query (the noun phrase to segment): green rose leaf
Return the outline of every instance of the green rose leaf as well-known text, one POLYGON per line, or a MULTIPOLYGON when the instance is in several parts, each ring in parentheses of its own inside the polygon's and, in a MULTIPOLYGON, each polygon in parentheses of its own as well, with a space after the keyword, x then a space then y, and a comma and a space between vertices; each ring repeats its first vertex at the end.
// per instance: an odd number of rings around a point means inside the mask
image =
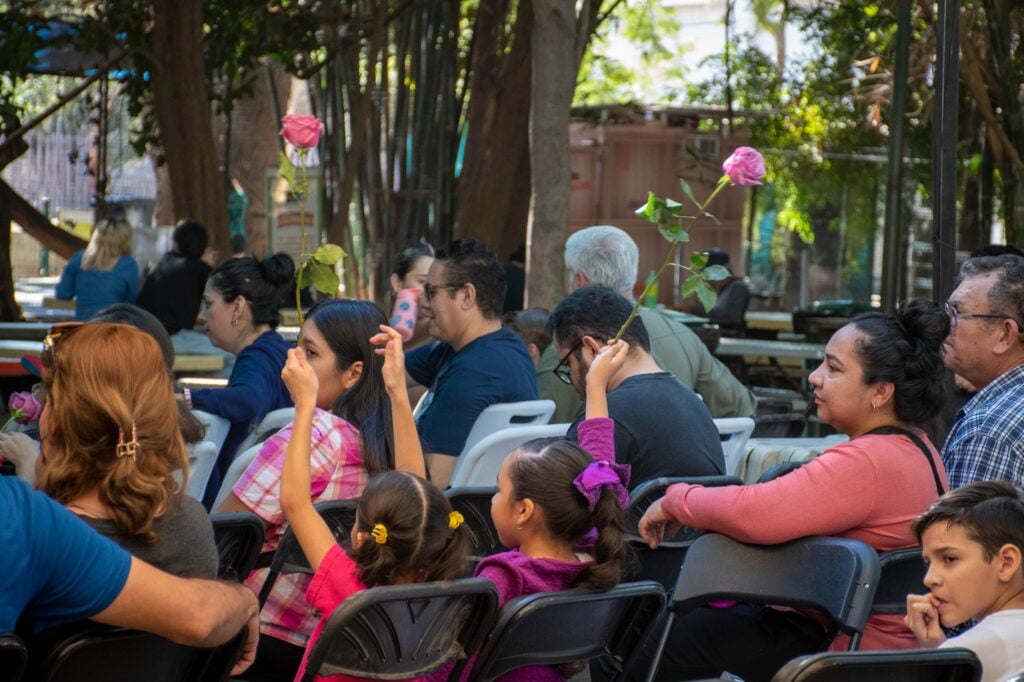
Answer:
POLYGON ((696 294, 698 286, 701 286, 702 281, 699 275, 690 275, 683 283, 681 289, 681 293, 684 298, 687 298, 696 294))
POLYGON ((307 262, 306 269, 310 274, 310 283, 320 292, 331 295, 336 295, 339 284, 339 279, 333 267, 311 258, 307 262))
POLYGON ((680 186, 685 195, 695 204, 700 204, 696 199, 691 187, 684 179, 680 178, 680 186))
POLYGON ((335 244, 326 243, 320 245, 310 258, 319 263, 326 265, 334 265, 341 261, 346 255, 343 249, 335 244))
POLYGON ((726 267, 719 265, 712 265, 702 271, 701 275, 703 279, 710 281, 720 281, 730 277, 730 272, 726 267))
POLYGON ((701 269, 706 265, 708 258, 707 254, 700 252, 693 252, 690 257, 691 265, 692 269, 701 269))
POLYGON ((656 219, 655 213, 657 209, 657 198, 654 193, 649 191, 648 195, 647 202, 636 210, 635 214, 651 222, 657 222, 656 219))
POLYGON ((287 154, 282 151, 279 155, 279 169, 278 167, 279 176, 287 182, 290 188, 294 189, 296 176, 296 170, 287 154))
POLYGON ((699 280, 695 293, 706 311, 710 311, 715 305, 717 298, 717 294, 715 290, 702 280, 699 280))
POLYGON ((673 223, 668 223, 666 224, 660 224, 658 228, 660 234, 669 242, 689 242, 689 234, 678 225, 673 223))

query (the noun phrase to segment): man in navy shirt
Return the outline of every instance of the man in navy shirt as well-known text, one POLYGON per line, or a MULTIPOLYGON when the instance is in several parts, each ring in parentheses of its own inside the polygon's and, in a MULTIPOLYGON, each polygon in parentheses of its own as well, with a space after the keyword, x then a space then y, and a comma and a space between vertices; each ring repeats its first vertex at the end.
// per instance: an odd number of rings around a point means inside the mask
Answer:
POLYGON ((479 414, 491 404, 537 399, 537 386, 533 362, 518 335, 502 326, 500 318, 506 290, 505 274, 496 257, 479 241, 463 238, 437 251, 421 296, 420 305, 432 336, 441 342, 411 350, 406 356, 406 369, 414 381, 431 388, 417 411, 417 424, 432 481, 442 489, 448 486, 457 459, 479 414))
POLYGON ((83 619, 152 632, 181 644, 208 647, 217 646, 234 637, 248 623, 249 641, 233 674, 243 671, 253 661, 258 635, 258 605, 253 593, 243 586, 206 580, 178 578, 163 572, 128 554, 109 539, 104 538, 67 509, 13 476, 0 476, 0 571, 0 632, 11 632, 21 617, 34 631, 83 619))

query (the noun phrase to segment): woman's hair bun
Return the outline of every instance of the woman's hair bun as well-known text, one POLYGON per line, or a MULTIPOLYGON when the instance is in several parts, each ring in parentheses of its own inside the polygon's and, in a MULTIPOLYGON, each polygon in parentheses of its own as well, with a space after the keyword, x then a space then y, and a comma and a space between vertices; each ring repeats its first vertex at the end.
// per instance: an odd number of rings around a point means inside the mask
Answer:
POLYGON ((267 281, 275 285, 282 286, 290 283, 294 277, 295 273, 295 265, 291 257, 287 254, 283 252, 279 252, 262 260, 261 265, 265 273, 267 281))
POLYGON ((900 325, 905 331, 909 341, 913 344, 919 343, 923 344, 925 351, 930 354, 939 355, 944 341, 950 330, 950 320, 942 307, 930 301, 922 299, 914 299, 899 307, 896 313, 896 318, 900 325))

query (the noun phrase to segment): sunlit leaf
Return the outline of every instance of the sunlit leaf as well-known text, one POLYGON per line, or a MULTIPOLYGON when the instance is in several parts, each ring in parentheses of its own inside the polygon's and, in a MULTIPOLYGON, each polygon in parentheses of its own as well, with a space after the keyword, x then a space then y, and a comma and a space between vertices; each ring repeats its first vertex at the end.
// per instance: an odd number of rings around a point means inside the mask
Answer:
POLYGON ((310 273, 311 281, 312 285, 320 292, 331 295, 336 295, 339 284, 339 279, 333 267, 312 259, 307 262, 307 268, 310 273))
POLYGON ((704 280, 711 281, 720 281, 726 279, 732 275, 726 267, 719 265, 712 265, 701 271, 701 276, 704 280))
POLYGON ((280 177, 288 183, 289 187, 294 189, 295 183, 295 175, 296 171, 294 166, 287 154, 282 151, 279 155, 279 160, 278 173, 280 177))
POLYGON ((326 243, 320 245, 316 251, 312 254, 311 258, 320 263, 326 265, 334 265, 343 259, 346 255, 345 251, 339 246, 330 243, 326 243))
POLYGON ((659 225, 658 231, 668 242, 689 242, 689 237, 688 233, 676 224, 670 224, 672 223, 659 225))
POLYGON ((706 311, 710 311, 714 306, 717 300, 717 294, 715 290, 704 281, 699 281, 698 285, 695 292, 702 305, 706 311))
POLYGON ((658 205, 657 198, 654 193, 649 191, 646 203, 636 210, 635 214, 651 222, 657 222, 656 213, 657 207, 658 205))
POLYGON ((693 252, 690 257, 691 267, 695 269, 699 269, 704 267, 708 261, 708 257, 706 253, 700 252, 693 252))
POLYGON ((691 187, 686 181, 685 179, 680 178, 679 180, 681 189, 688 198, 695 204, 699 204, 695 197, 691 187))

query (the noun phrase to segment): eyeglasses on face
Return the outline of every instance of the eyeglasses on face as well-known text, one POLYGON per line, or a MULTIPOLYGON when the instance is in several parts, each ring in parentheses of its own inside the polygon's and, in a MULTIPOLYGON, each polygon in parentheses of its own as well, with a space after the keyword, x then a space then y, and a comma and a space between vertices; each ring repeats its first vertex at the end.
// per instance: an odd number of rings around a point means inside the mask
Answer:
POLYGON ((1015 319, 1009 315, 990 314, 964 313, 958 312, 954 306, 948 300, 944 304, 944 310, 949 317, 951 329, 955 329, 959 320, 966 319, 1015 319))
POLYGON ((582 339, 580 339, 564 356, 552 371, 555 376, 564 383, 568 385, 572 385, 572 378, 569 363, 569 359, 582 345, 582 339))
POLYGON ((446 283, 435 285, 428 282, 423 283, 423 294, 429 302, 440 290, 457 290, 466 284, 452 283, 446 283))

